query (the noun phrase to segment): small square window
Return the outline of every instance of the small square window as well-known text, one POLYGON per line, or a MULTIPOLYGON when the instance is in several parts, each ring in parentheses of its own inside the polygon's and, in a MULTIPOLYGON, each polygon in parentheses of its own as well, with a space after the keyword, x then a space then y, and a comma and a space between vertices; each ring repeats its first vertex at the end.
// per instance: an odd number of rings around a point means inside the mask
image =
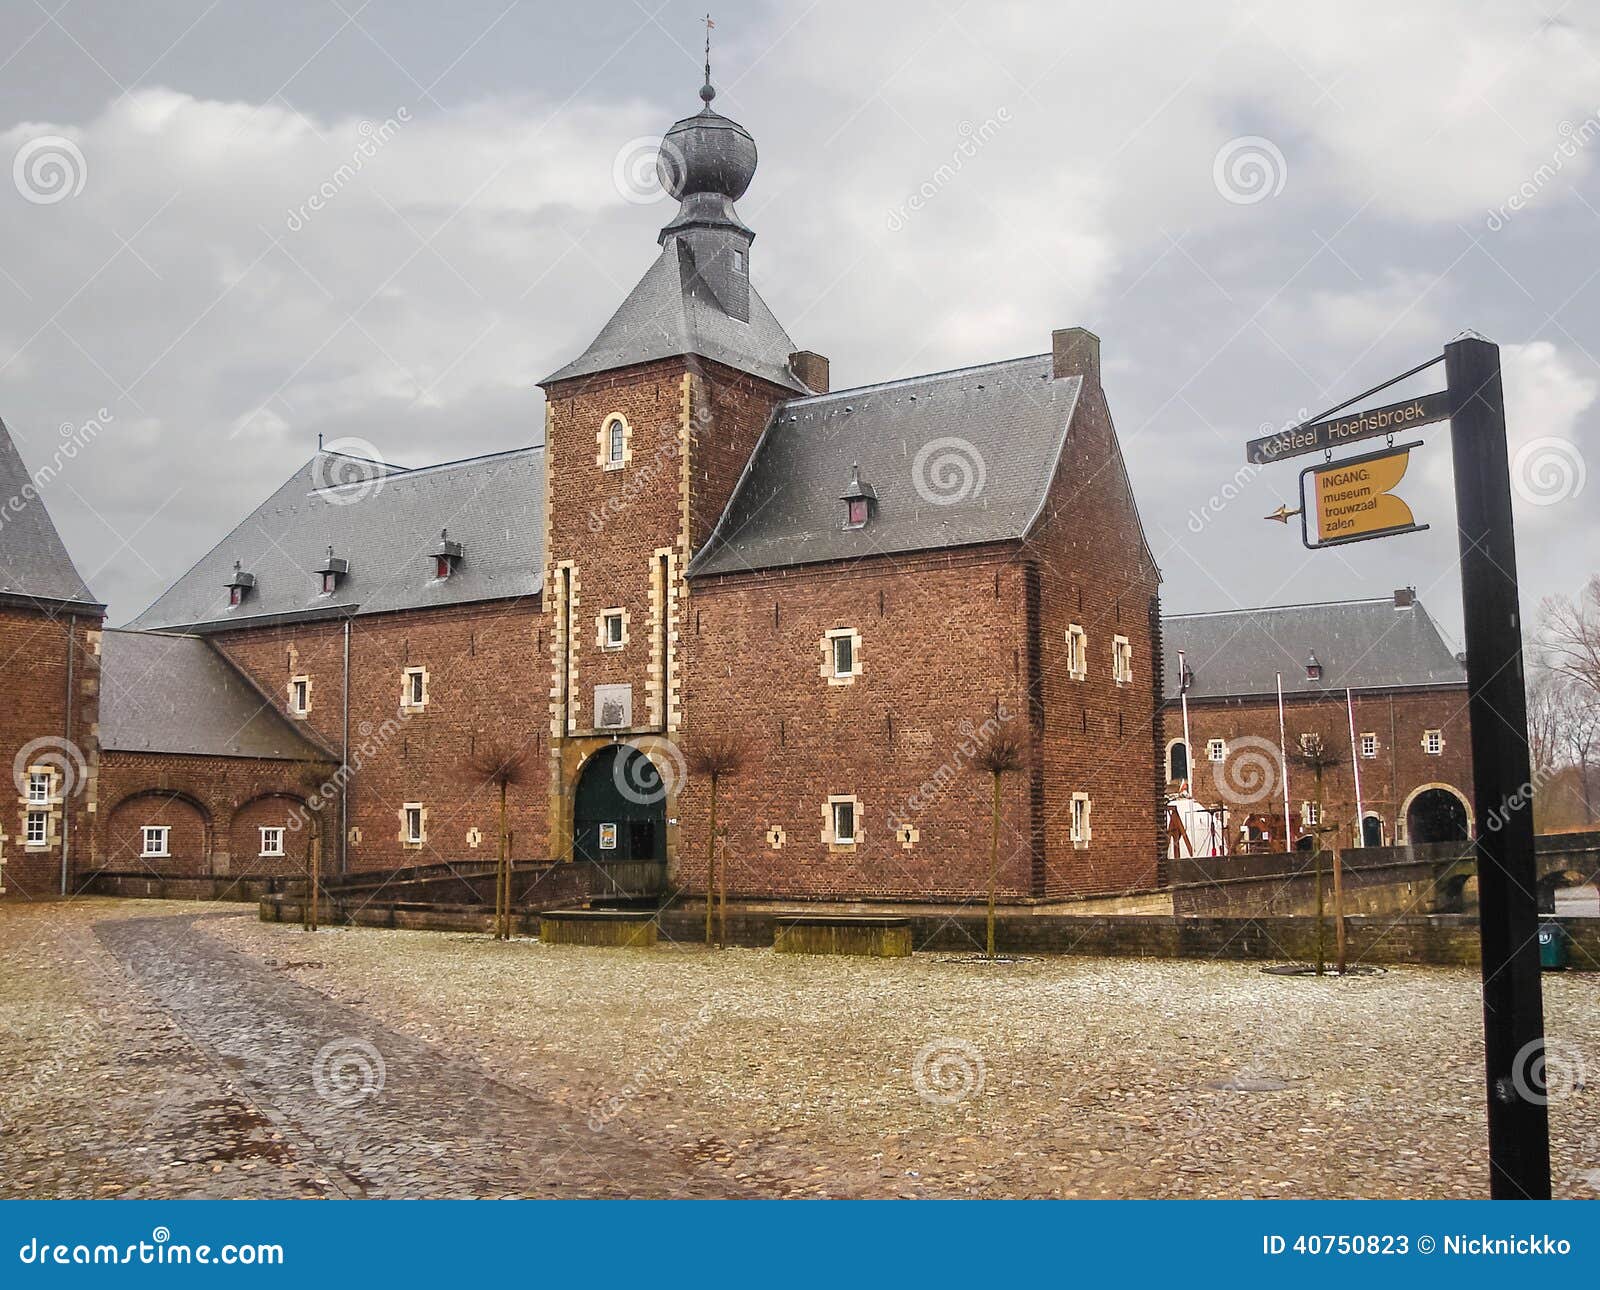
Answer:
POLYGON ((404 814, 406 841, 410 844, 419 845, 424 841, 423 828, 423 811, 421 805, 408 805, 404 806, 404 814))
POLYGON ((26 813, 25 844, 29 846, 42 846, 48 842, 48 828, 49 814, 45 811, 30 811, 26 813))
POLYGON ((1208 760, 1214 763, 1220 763, 1224 761, 1226 756, 1226 745, 1224 739, 1216 738, 1208 741, 1207 748, 1207 754, 1208 760))
POLYGON ((27 787, 27 801, 31 803, 48 803, 50 799, 50 787, 51 777, 49 771, 29 771, 27 787))
POLYGON ((1443 743, 1442 731, 1437 729, 1430 729, 1425 732, 1424 739, 1424 747, 1427 754, 1433 756, 1442 755, 1443 743))
POLYGON ((1375 758, 1377 754, 1378 744, 1375 733, 1363 733, 1360 737, 1360 753, 1363 758, 1375 758))
POLYGON ((169 856, 169 843, 170 829, 166 826, 142 826, 142 858, 160 858, 169 856))
POLYGON ((853 801, 834 801, 832 807, 834 843, 841 845, 846 845, 855 843, 855 805, 853 801))
POLYGON ((260 832, 261 841, 260 850, 261 857, 281 857, 285 855, 284 841, 285 831, 283 827, 261 827, 260 832))
POLYGON ((853 638, 847 635, 832 638, 833 662, 833 672, 836 677, 847 677, 853 674, 853 638))

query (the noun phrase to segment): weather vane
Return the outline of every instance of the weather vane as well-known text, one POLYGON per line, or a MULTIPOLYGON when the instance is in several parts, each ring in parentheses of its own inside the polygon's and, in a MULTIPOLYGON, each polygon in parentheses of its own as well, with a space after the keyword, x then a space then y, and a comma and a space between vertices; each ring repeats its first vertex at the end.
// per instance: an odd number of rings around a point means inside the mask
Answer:
POLYGON ((705 83, 709 86, 711 82, 710 65, 710 53, 711 33, 715 25, 711 16, 708 11, 703 20, 706 29, 705 42, 705 83))

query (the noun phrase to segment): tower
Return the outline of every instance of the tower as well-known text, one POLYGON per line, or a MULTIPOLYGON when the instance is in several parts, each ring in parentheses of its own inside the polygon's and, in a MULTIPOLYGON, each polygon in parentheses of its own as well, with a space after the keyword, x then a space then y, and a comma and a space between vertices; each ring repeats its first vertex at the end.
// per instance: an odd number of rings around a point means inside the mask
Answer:
POLYGON ((681 677, 689 665, 687 561, 711 535, 775 405, 825 384, 826 361, 797 349, 750 281, 753 233, 734 209, 755 176, 757 148, 747 129, 716 111, 708 67, 700 111, 671 125, 660 145, 657 174, 680 208, 659 235, 660 254, 586 350, 541 383, 546 395, 546 525, 543 581, 550 685, 551 786, 550 855, 616 859, 669 859, 677 843, 669 821, 683 767, 681 677))

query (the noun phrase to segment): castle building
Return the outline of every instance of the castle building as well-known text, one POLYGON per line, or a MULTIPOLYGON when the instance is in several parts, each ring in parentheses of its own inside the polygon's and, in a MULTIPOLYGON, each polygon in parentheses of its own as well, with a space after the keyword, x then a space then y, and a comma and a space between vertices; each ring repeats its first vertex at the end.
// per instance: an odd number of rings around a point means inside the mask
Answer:
POLYGON ((715 110, 709 83, 700 110, 666 132, 659 173, 680 209, 660 232, 657 258, 589 346, 546 379, 543 445, 416 470, 320 451, 122 632, 109 633, 105 770, 93 866, 102 877, 199 880, 300 871, 313 837, 329 872, 376 872, 494 855, 497 799, 469 770, 480 751, 521 750, 540 772, 507 794, 513 854, 521 861, 663 862, 673 888, 703 892, 711 846, 734 898, 967 900, 989 889, 992 799, 998 783, 998 892, 1012 902, 1154 886, 1162 845, 1159 576, 1140 524, 1101 380, 1099 340, 1083 327, 1057 330, 1041 354, 845 390, 830 390, 828 360, 795 344, 752 284, 754 234, 735 210, 757 169, 751 134, 715 110))
POLYGON ((1170 793, 1189 788, 1202 807, 1229 810, 1231 851, 1245 819, 1256 820, 1281 851, 1284 836, 1282 767, 1287 763, 1291 831, 1300 845, 1320 826, 1335 826, 1344 845, 1390 845, 1465 840, 1475 833, 1466 677, 1463 662, 1453 654, 1412 588, 1382 598, 1168 616, 1164 621, 1165 679, 1163 766, 1170 793), (1280 677, 1284 695, 1281 733, 1277 695, 1280 677), (1183 702, 1187 698, 1189 742, 1184 741, 1183 702))

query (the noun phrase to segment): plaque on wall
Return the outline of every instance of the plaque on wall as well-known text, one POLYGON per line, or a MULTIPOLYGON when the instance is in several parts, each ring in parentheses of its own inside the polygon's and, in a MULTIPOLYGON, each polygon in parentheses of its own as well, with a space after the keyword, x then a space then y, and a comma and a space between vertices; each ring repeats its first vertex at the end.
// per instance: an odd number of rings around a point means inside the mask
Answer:
POLYGON ((594 687, 594 728, 599 729, 626 729, 632 726, 632 684, 605 684, 594 687))
POLYGON ((600 823, 599 828, 599 835, 598 844, 600 850, 615 850, 617 846, 617 825, 613 823, 600 823))

